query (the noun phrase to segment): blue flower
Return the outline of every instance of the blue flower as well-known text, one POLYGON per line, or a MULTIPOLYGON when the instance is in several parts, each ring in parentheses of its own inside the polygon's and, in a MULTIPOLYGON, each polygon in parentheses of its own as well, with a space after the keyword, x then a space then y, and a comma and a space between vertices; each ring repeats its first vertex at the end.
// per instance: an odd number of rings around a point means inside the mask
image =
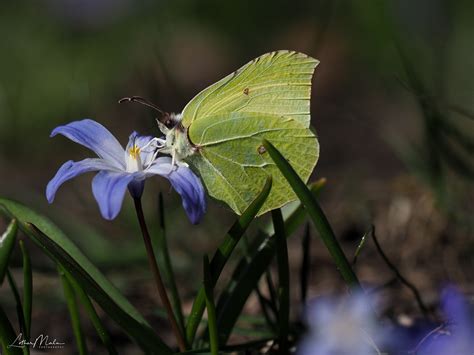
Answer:
POLYGON ((361 293, 357 293, 342 301, 334 298, 324 298, 316 300, 307 307, 306 312, 306 322, 308 326, 308 332, 296 350, 298 355, 330 355, 334 354, 349 355, 365 355, 375 353, 376 346, 374 336, 377 337, 378 329, 374 313, 365 295, 361 293))
POLYGON ((79 144, 83 145, 96 153, 99 158, 89 158, 78 162, 68 161, 62 165, 53 178, 47 185, 46 194, 49 203, 53 202, 57 190, 66 181, 86 172, 98 171, 92 182, 92 190, 103 217, 109 220, 114 219, 120 211, 127 187, 133 198, 140 198, 143 192, 145 179, 154 175, 159 175, 168 179, 175 190, 181 195, 183 206, 189 218, 193 224, 198 223, 204 215, 206 208, 205 191, 199 178, 184 164, 173 165, 171 157, 157 157, 158 152, 165 144, 164 140, 147 136, 139 136, 135 131, 130 135, 128 144, 125 150, 111 133, 104 126, 90 119, 85 119, 60 126, 52 131, 51 137, 60 134, 79 144))
POLYGON ((444 291, 442 295, 442 310, 447 321, 446 326, 437 328, 436 330, 430 333, 418 347, 417 354, 424 355, 441 355, 450 354, 469 355, 473 354, 474 348, 474 309, 455 287, 449 286, 444 291))

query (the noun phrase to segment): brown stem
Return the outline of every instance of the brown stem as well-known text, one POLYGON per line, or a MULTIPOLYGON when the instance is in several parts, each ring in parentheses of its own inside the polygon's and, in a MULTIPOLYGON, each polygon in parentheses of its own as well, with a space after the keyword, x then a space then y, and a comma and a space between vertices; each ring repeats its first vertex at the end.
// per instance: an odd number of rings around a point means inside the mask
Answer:
POLYGON ((134 198, 135 207, 146 249, 149 263, 151 269, 154 277, 160 298, 165 308, 179 347, 180 351, 186 351, 186 345, 183 336, 180 331, 164 286, 156 260, 147 226, 145 221, 141 202, 141 198, 134 198))

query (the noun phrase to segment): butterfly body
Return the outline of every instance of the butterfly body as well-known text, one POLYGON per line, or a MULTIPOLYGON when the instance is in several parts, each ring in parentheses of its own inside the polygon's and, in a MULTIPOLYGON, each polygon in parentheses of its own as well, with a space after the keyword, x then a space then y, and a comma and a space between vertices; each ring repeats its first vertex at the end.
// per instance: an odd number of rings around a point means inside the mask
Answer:
POLYGON ((238 70, 205 89, 189 102, 180 115, 173 116, 179 123, 170 129, 160 124, 160 128, 166 135, 166 148, 164 152, 171 154, 178 162, 183 161, 189 164, 201 177, 210 195, 227 203, 237 214, 241 214, 259 193, 268 175, 272 175, 273 181, 272 190, 258 215, 282 206, 296 198, 295 194, 269 156, 262 144, 263 139, 270 141, 287 159, 302 179, 306 182, 310 176, 319 156, 319 145, 315 134, 310 128, 310 107, 311 81, 313 73, 318 61, 301 53, 288 51, 278 51, 261 55, 238 70))

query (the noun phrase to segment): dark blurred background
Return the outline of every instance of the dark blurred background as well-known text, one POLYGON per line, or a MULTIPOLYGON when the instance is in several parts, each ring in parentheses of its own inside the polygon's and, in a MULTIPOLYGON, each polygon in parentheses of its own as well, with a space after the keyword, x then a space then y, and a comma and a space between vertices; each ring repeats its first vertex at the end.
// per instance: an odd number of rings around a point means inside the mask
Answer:
MULTIPOLYGON (((263 53, 279 49, 299 50, 320 60, 313 82, 312 123, 320 136, 321 154, 313 178, 328 178, 320 201, 350 258, 358 241, 373 222, 382 245, 404 274, 417 285, 428 303, 436 303, 438 287, 450 280, 468 291, 474 291, 473 225, 474 131, 474 2, 468 0, 330 1, 221 1, 43 0, 1 3, 0 18, 0 195, 23 202, 51 217, 148 317, 153 318, 156 300, 130 200, 127 196, 122 212, 113 223, 102 220, 90 189, 90 175, 66 183, 59 191, 55 203, 49 207, 44 196, 45 185, 65 160, 89 157, 91 153, 62 137, 48 138, 55 126, 86 117, 102 122, 125 145, 130 131, 158 135, 153 112, 144 107, 116 103, 122 96, 141 95, 168 111, 179 112, 197 92, 263 53)), ((156 225, 158 191, 164 192, 170 252, 187 310, 200 280, 194 271, 204 253, 212 254, 235 217, 227 206, 209 199, 209 212, 200 226, 191 226, 181 208, 179 199, 165 180, 148 180, 144 200, 151 225, 156 225)), ((36 274, 33 331, 69 322, 58 281, 39 250, 30 245, 36 274)), ((340 289, 342 284, 315 232, 309 296, 340 289)), ((376 254, 374 247, 367 242, 357 264, 360 279, 372 286, 383 285, 394 277, 376 254)), ((417 314, 413 296, 398 284, 391 284, 381 291, 387 293, 386 312, 417 314)), ((290 259, 296 284, 302 241, 296 237, 290 241, 290 259)), ((0 302, 15 306, 5 287, 0 291, 0 302)), ((57 331, 72 340, 68 326, 57 331)), ((250 313, 258 307, 251 299, 246 307, 250 313)))

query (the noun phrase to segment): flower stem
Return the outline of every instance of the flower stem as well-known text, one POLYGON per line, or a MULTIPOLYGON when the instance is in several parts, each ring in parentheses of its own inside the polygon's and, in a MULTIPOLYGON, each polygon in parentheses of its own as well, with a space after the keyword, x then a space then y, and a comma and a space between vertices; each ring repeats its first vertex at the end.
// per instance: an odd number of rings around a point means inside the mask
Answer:
POLYGON ((135 207, 146 249, 149 263, 151 269, 155 280, 157 289, 163 305, 165 308, 174 333, 179 347, 180 351, 185 351, 186 349, 184 338, 180 331, 175 317, 168 297, 166 292, 156 260, 147 226, 145 220, 142 207, 141 200, 140 198, 134 198, 135 207))

